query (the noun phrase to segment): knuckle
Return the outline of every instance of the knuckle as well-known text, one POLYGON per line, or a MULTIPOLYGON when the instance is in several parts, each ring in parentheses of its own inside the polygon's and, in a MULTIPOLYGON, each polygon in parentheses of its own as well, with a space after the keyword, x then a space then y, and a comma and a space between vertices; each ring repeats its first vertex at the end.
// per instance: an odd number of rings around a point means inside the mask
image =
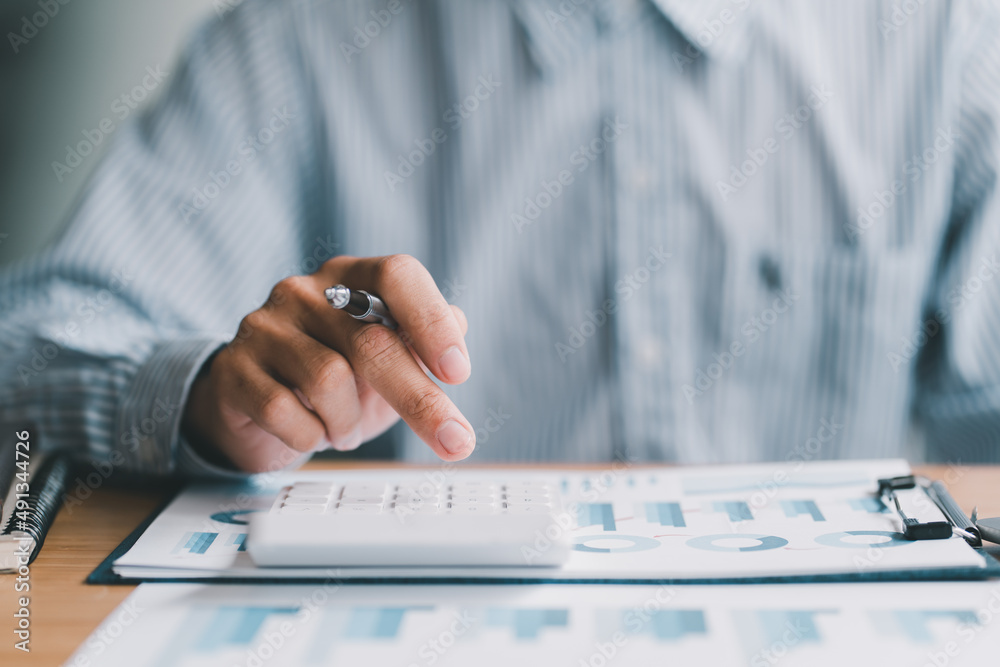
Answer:
POLYGON ((383 284, 393 284, 412 276, 422 266, 418 260, 412 256, 407 254, 394 254, 380 258, 376 265, 375 270, 376 276, 378 281, 383 284))
POLYGON ((352 334, 350 345, 352 353, 352 358, 357 359, 365 363, 379 363, 393 353, 398 338, 395 333, 384 327, 377 325, 365 325, 352 334))
POLYGON ((436 333, 445 333, 454 321, 453 315, 445 305, 441 307, 429 307, 423 310, 418 315, 416 319, 416 331, 411 332, 413 336, 422 337, 436 333))
POLYGON ((415 390, 407 393, 403 398, 400 407, 404 415, 408 420, 421 421, 428 419, 435 415, 438 409, 438 402, 437 397, 432 391, 426 390, 415 390))
POLYGON ((265 305, 271 304, 280 305, 290 300, 304 299, 310 290, 310 281, 306 276, 294 275, 285 278, 278 282, 273 288, 265 305))
POLYGON ((280 425, 287 417, 292 407, 288 394, 284 392, 275 390, 264 395, 261 399, 257 408, 257 416, 262 427, 266 429, 280 425))
POLYGON ((259 310, 255 310, 244 317, 241 322, 240 329, 245 329, 252 332, 262 327, 267 320, 267 315, 259 310))
POLYGON ((256 330, 263 324, 264 315, 258 311, 254 311, 243 317, 238 326, 236 334, 232 343, 238 343, 246 340, 251 337, 256 330))
POLYGON ((311 376, 315 384, 321 388, 331 388, 339 385, 344 382, 353 375, 353 370, 349 362, 343 357, 339 355, 328 355, 316 361, 311 371, 311 376))

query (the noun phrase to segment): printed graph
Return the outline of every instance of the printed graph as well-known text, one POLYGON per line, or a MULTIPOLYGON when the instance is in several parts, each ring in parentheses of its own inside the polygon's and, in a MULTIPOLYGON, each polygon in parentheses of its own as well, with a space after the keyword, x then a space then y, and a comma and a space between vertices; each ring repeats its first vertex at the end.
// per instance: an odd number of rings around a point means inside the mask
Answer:
POLYGON ((569 611, 565 609, 526 609, 490 608, 485 611, 485 625, 489 627, 499 627, 510 628, 515 638, 519 640, 536 640, 544 629, 551 627, 567 627, 569 622, 569 611))

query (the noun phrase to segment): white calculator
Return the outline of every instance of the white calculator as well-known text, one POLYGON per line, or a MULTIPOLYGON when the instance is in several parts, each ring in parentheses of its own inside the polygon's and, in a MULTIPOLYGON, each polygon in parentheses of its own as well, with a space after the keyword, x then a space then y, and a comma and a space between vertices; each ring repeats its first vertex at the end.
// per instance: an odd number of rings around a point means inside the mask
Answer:
POLYGON ((368 481, 343 483, 312 481, 300 481, 282 489, 269 511, 251 515, 246 548, 256 565, 264 567, 554 567, 566 562, 570 552, 569 533, 575 521, 564 512, 556 487, 540 480, 488 481, 470 480, 439 484, 424 482, 394 484, 368 481))

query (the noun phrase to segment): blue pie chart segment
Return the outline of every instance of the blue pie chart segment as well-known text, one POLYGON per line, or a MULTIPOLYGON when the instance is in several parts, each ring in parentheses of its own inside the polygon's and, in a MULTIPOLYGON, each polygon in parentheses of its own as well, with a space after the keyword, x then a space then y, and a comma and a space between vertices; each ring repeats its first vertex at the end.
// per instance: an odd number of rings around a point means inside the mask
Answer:
POLYGON ((660 541, 647 537, 615 534, 611 535, 600 535, 595 535, 575 537, 573 549, 577 551, 588 553, 624 553, 644 551, 660 547, 660 541), (621 546, 591 546, 586 543, 590 541, 598 541, 603 543, 612 542, 622 542, 621 546))
POLYGON ((873 547, 879 548, 899 546, 912 543, 901 534, 897 532, 866 530, 857 530, 831 533, 819 536, 814 540, 818 543, 825 546, 841 548, 866 549, 873 547), (887 539, 853 541, 846 541, 851 537, 864 537, 867 536, 887 539))
POLYGON ((753 534, 739 534, 727 533, 701 536, 689 540, 685 543, 691 547, 703 550, 729 553, 738 552, 746 552, 765 551, 783 547, 788 544, 788 540, 776 536, 753 534), (722 542, 735 539, 746 540, 755 540, 757 544, 745 546, 725 546, 722 542))

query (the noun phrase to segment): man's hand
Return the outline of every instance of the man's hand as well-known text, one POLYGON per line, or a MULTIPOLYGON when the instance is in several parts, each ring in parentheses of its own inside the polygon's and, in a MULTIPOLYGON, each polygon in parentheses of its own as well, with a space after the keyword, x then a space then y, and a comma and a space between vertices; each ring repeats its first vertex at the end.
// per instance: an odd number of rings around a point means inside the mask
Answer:
POLYGON ((427 270, 410 255, 393 255, 379 258, 334 257, 310 276, 292 276, 276 284, 266 304, 245 317, 234 340, 215 356, 207 373, 194 382, 181 425, 189 439, 199 448, 215 447, 239 468, 254 472, 278 469, 307 453, 330 447, 349 451, 386 430, 400 417, 445 461, 468 457, 475 445, 474 429, 440 388, 427 375, 427 370, 445 383, 456 384, 465 381, 472 371, 464 338, 468 324, 461 310, 445 301, 427 270), (387 303, 399 325, 398 333, 378 324, 360 322, 328 305, 323 290, 338 283, 377 294, 387 303))

